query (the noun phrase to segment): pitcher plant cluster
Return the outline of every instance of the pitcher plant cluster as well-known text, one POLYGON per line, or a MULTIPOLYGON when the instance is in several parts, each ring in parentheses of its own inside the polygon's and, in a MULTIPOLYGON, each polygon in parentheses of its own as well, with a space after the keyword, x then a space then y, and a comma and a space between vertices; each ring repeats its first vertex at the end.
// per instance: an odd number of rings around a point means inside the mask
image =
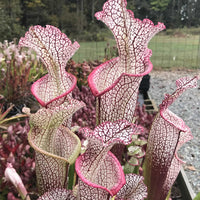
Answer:
MULTIPOLYGON (((48 73, 32 84, 31 91, 42 107, 32 115, 27 107, 22 110, 29 115, 30 131, 28 135, 29 142, 35 151, 35 155, 37 182, 40 194, 39 200, 61 199, 78 200, 144 200, 165 200, 180 170, 182 162, 178 157, 177 151, 184 143, 192 138, 190 130, 183 120, 167 108, 186 90, 197 86, 198 76, 190 78, 185 77, 176 81, 177 88, 173 94, 167 94, 159 107, 159 111, 152 124, 145 153, 142 142, 137 139, 144 129, 134 123, 135 110, 137 102, 139 86, 143 76, 151 72, 153 66, 150 60, 152 52, 148 47, 148 43, 153 36, 165 28, 163 23, 154 24, 148 19, 140 20, 135 18, 133 12, 126 9, 127 4, 126 0, 109 0, 104 4, 103 11, 95 13, 96 18, 105 23, 112 32, 116 40, 119 56, 112 59, 95 68, 89 75, 88 84, 96 100, 96 127, 92 130, 87 127, 83 127, 78 130, 82 137, 78 137, 74 132, 75 128, 71 126, 72 117, 75 112, 84 107, 85 103, 72 98, 72 91, 76 88, 77 78, 65 70, 66 64, 80 46, 77 42, 72 43, 66 35, 57 28, 49 25, 45 27, 38 26, 32 26, 23 38, 19 42, 19 47, 27 47, 33 49, 46 67, 48 73), (134 168, 136 173, 125 174, 121 162, 116 158, 122 156, 125 146, 128 146, 130 160, 128 161, 131 166, 139 166, 134 168), (117 153, 111 149, 117 148, 117 153)), ((5 175, 9 180, 9 171, 15 173, 8 164, 5 175)), ((27 198, 27 191, 23 188, 22 198, 27 198)), ((16 177, 16 183, 13 179, 15 186, 20 177, 16 177)), ((21 187, 22 183, 19 181, 21 187)))

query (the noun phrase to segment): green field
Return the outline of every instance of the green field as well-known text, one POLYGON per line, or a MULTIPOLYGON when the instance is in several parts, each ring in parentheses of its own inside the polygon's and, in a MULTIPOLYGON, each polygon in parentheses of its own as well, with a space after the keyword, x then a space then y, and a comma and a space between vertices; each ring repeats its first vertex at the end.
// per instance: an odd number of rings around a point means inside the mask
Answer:
MULTIPOLYGON (((175 68, 188 68, 195 69, 200 68, 200 35, 190 35, 182 37, 171 36, 167 35, 157 35, 151 40, 149 44, 149 48, 152 49, 153 53, 151 60, 155 68, 163 68, 168 69, 172 67, 175 68)), ((104 41, 105 42, 80 42, 80 48, 72 58, 77 62, 82 62, 85 60, 103 60, 105 56, 105 49, 108 43, 112 48, 115 44, 115 40, 109 40, 108 42, 104 41)))

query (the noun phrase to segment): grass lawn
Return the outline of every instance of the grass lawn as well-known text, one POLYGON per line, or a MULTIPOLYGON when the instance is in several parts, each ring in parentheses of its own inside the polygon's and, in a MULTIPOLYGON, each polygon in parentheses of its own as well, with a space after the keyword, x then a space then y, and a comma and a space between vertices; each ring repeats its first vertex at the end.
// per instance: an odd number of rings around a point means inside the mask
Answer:
MULTIPOLYGON (((196 35, 190 35, 186 37, 176 37, 165 35, 157 35, 151 40, 149 44, 149 48, 152 49, 153 53, 151 60, 155 68, 161 68, 170 69, 171 67, 182 68, 188 68, 195 69, 200 68, 200 46, 199 48, 200 42, 200 36, 196 35)), ((106 41, 102 42, 80 42, 80 48, 72 58, 77 62, 82 62, 85 60, 103 60, 105 56, 105 49, 108 43, 112 48, 115 44, 115 40, 111 40, 107 42, 106 41)))

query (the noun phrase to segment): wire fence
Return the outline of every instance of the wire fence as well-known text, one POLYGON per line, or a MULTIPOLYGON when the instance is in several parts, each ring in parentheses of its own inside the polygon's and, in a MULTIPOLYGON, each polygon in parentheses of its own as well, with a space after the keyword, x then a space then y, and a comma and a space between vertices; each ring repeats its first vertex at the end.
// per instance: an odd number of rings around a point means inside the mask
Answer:
MULTIPOLYGON (((179 68, 200 69, 200 35, 182 34, 175 35, 177 34, 170 35, 158 34, 149 42, 148 48, 152 49, 153 55, 152 53, 151 61, 155 68, 163 68, 167 69, 172 68, 179 68)), ((98 60, 103 61, 106 57, 106 59, 110 59, 117 56, 117 50, 115 41, 113 39, 101 42, 80 42, 80 48, 77 52, 73 57, 76 62, 91 61, 98 60)))

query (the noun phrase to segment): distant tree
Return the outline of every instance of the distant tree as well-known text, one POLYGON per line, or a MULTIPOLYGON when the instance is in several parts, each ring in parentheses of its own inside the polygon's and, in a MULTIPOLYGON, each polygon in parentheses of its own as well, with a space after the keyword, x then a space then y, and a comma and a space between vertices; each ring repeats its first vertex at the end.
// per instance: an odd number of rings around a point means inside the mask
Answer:
POLYGON ((163 21, 164 17, 164 13, 167 9, 169 4, 171 1, 172 0, 151 0, 150 3, 151 9, 151 13, 154 19, 154 21, 163 21))
POLYGON ((63 9, 63 13, 61 17, 62 25, 62 31, 64 31, 68 36, 71 35, 77 35, 79 33, 80 23, 80 16, 79 18, 76 12, 76 6, 72 6, 75 8, 69 7, 71 6, 64 5, 63 9))
POLYGON ((151 0, 150 2, 151 8, 153 11, 160 12, 164 12, 162 11, 166 10, 167 6, 168 6, 171 0, 151 0))
POLYGON ((45 4, 40 0, 21 0, 21 4, 23 9, 22 8, 23 13, 23 17, 22 21, 23 25, 27 28, 32 25, 36 25, 38 24, 43 25, 47 24, 49 16, 48 16, 47 12, 47 8, 46 4, 45 4))
POLYGON ((200 26, 200 0, 171 0, 171 2, 169 4, 167 9, 163 12, 164 20, 167 26, 171 28, 178 28, 195 26, 196 27, 200 26))
MULTIPOLYGON (((101 33, 101 29, 106 27, 103 22, 97 20, 94 16, 95 13, 102 10, 102 6, 108 0, 0 0, 0 23, 1 27, 0 34, 1 40, 6 39, 11 40, 15 37, 19 37, 32 25, 36 25, 38 24, 44 26, 47 24, 53 25, 59 28, 68 35, 73 35, 73 37, 86 34, 90 37, 95 37, 95 32, 97 34, 101 33), (92 36, 91 33, 94 33, 92 36)), ((159 21, 164 22, 167 28, 174 28, 188 26, 186 27, 200 26, 200 0, 127 0, 127 8, 133 11, 136 18, 142 19, 147 18, 151 19, 155 24, 159 21)))
POLYGON ((149 1, 145 0, 128 0, 127 3, 128 1, 128 6, 127 8, 133 11, 136 18, 138 18, 142 20, 142 19, 147 18, 151 18, 151 6, 149 1))
POLYGON ((192 22, 194 22, 194 26, 198 27, 197 26, 199 27, 200 25, 200 0, 196 0, 195 3, 195 12, 194 10, 195 20, 192 22))
POLYGON ((200 16, 200 4, 199 6, 200 2, 199 0, 189 0, 185 1, 183 6, 182 7, 183 12, 182 10, 183 15, 182 13, 182 18, 185 23, 186 26, 189 27, 194 26, 198 26, 200 25, 199 21, 200 22, 199 18, 200 16))
POLYGON ((22 13, 21 9, 20 0, 1 0, 0 3, 0 28, 1 26, 0 33, 0 41, 7 40, 11 41, 12 40, 15 38, 19 38, 24 32, 24 29, 22 25, 21 24, 22 13))

